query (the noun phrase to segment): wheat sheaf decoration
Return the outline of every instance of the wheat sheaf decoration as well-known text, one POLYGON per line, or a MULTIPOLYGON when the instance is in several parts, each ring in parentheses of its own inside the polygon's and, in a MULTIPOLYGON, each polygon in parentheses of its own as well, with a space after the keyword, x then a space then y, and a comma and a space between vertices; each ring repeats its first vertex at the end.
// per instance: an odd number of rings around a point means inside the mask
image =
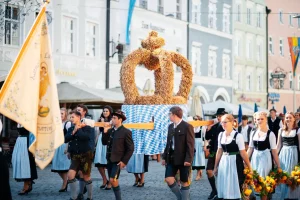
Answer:
POLYGON ((158 32, 151 31, 146 39, 141 42, 142 48, 134 51, 126 57, 122 65, 120 73, 120 84, 125 97, 125 101, 124 104, 135 105, 146 105, 169 104, 186 104, 191 88, 193 75, 191 66, 188 60, 180 54, 176 52, 173 52, 162 49, 165 44, 164 38, 158 36, 158 32), (146 69, 154 71, 155 83, 155 91, 153 96, 140 96, 135 81, 135 74, 134 72, 137 65, 144 65, 146 69), (182 71, 181 84, 180 82, 179 90, 175 96, 173 96, 174 76, 173 63, 180 67, 182 71))

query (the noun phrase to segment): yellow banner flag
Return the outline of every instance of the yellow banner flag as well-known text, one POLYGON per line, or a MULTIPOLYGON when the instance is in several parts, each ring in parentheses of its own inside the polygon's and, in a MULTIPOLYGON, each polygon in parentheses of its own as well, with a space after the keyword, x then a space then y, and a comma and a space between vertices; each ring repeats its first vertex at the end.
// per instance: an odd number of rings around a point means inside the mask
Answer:
POLYGON ((20 124, 34 135, 35 140, 28 149, 34 154, 37 165, 43 170, 51 161, 56 148, 64 143, 64 137, 61 120, 58 96, 52 59, 52 55, 51 46, 46 15, 46 3, 42 8, 27 37, 0 92, 0 112, 4 115, 20 124))

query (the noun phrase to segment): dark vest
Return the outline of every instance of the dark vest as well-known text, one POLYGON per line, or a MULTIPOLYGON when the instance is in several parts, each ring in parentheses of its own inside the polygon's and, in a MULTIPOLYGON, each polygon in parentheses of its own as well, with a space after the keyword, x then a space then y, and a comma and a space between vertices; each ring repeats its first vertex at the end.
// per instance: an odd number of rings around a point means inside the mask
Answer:
MULTIPOLYGON (((239 153, 239 148, 236 142, 236 138, 238 134, 241 134, 237 132, 236 132, 233 139, 231 143, 227 144, 222 144, 221 141, 219 141, 222 147, 223 151, 223 152, 232 153, 239 153)), ((220 138, 222 139, 222 137, 224 133, 225 132, 223 132, 220 138)))
POLYGON ((282 140, 283 146, 297 146, 298 148, 299 144, 298 138, 297 131, 298 133, 298 128, 296 129, 296 133, 295 137, 282 137, 282 140))
POLYGON ((276 137, 276 142, 278 137, 278 132, 280 128, 280 121, 281 121, 280 119, 276 117, 275 121, 273 123, 270 116, 269 118, 268 116, 268 125, 270 130, 274 133, 276 137))
MULTIPOLYGON (((253 140, 254 148, 257 150, 262 151, 266 150, 267 149, 271 149, 270 144, 269 137, 271 132, 272 131, 268 130, 266 138, 264 141, 259 141, 253 140)), ((252 137, 252 139, 254 138, 255 132, 252 137)))

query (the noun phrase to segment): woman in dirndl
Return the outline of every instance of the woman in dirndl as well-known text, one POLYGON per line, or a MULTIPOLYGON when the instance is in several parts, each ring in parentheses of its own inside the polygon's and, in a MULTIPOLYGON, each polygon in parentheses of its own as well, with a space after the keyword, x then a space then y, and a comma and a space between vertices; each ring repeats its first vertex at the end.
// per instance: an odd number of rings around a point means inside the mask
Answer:
POLYGON ((17 129, 18 127, 19 136, 17 139, 13 152, 12 159, 13 173, 13 177, 16 181, 20 182, 24 182, 24 185, 22 190, 17 194, 22 195, 23 195, 27 194, 32 191, 32 184, 34 183, 33 180, 37 179, 37 172, 35 160, 32 153, 28 150, 29 147, 31 142, 30 135, 29 131, 25 129, 22 125, 18 124, 17 129))
MULTIPOLYGON (((100 174, 102 178, 103 182, 101 186, 100 185, 100 189, 111 190, 111 185, 108 180, 105 173, 105 169, 107 165, 106 153, 107 151, 107 145, 103 145, 101 141, 102 140, 102 136, 104 129, 105 128, 101 127, 99 129, 99 133, 97 141, 95 157, 94 159, 95 167, 97 167, 100 174)), ((107 105, 108 106, 104 106, 103 111, 100 117, 99 121, 101 122, 105 122, 110 123, 112 116, 113 111, 112 107, 107 105)))
POLYGON ((245 150, 245 145, 243 135, 234 130, 233 126, 234 122, 234 117, 230 114, 225 114, 221 119, 221 125, 225 131, 220 133, 218 139, 218 148, 216 156, 216 160, 214 168, 214 174, 217 175, 217 184, 218 198, 225 199, 241 199, 241 187, 244 181, 245 177, 243 172, 244 168, 244 162, 249 167, 250 171, 252 171, 249 159, 247 154, 245 150))
MULTIPOLYGON (((195 152, 194 159, 192 165, 192 170, 197 170, 197 175, 195 179, 197 181, 201 179, 202 175, 202 169, 205 169, 205 164, 204 145, 204 138, 203 136, 202 127, 196 127, 194 128, 195 138, 195 152)), ((194 116, 194 118, 193 119, 197 121, 198 120, 202 120, 200 116, 194 116)))
MULTIPOLYGON (((300 130, 297 126, 297 125, 294 113, 290 112, 289 112, 285 114, 285 120, 283 129, 279 129, 279 135, 277 145, 277 149, 279 153, 280 151, 279 158, 280 163, 282 170, 283 170, 289 173, 291 173, 294 169, 294 167, 298 164, 299 160, 299 153, 300 149, 299 145, 300 137, 300 130)), ((281 198, 279 199, 296 199, 300 198, 300 188, 299 185, 296 189, 292 190, 287 185, 283 184, 281 184, 281 198)))
POLYGON ((138 187, 144 187, 145 181, 145 173, 148 172, 149 160, 149 155, 141 154, 136 154, 134 153, 131 157, 126 167, 127 172, 130 173, 134 173, 135 179, 133 186, 138 187))
MULTIPOLYGON (((67 155, 67 149, 68 145, 69 144, 65 143, 56 149, 54 157, 52 161, 52 166, 51 171, 54 172, 58 173, 62 180, 63 181, 61 189, 60 188, 59 192, 66 192, 67 190, 67 173, 69 169, 70 165, 70 161, 67 155)), ((71 126, 71 122, 67 120, 67 111, 65 108, 61 108, 60 111, 61 112, 62 128, 64 133, 64 137, 67 133, 67 131, 71 126)))
MULTIPOLYGON (((258 112, 256 115, 257 129, 251 133, 249 146, 248 153, 249 158, 251 158, 251 163, 252 169, 257 171, 259 175, 264 178, 269 175, 270 172, 273 168, 273 159, 279 170, 280 169, 280 165, 277 150, 276 142, 276 138, 274 133, 268 129, 267 118, 267 112, 258 112)), ((267 199, 267 196, 262 196, 261 199, 267 199)))

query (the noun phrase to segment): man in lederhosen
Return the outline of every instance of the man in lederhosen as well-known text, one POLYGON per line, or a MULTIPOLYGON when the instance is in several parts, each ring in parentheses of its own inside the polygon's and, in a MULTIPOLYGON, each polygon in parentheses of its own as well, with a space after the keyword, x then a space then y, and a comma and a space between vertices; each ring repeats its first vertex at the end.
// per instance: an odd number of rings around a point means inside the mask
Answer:
POLYGON ((277 142, 278 134, 279 129, 283 127, 283 125, 282 121, 278 116, 277 118, 276 113, 277 111, 273 108, 274 109, 270 109, 270 116, 268 118, 268 126, 271 131, 275 134, 276 138, 276 142, 277 142))
POLYGON ((174 122, 168 126, 168 132, 167 143, 162 158, 162 165, 166 165, 165 180, 173 193, 176 195, 177 199, 184 200, 189 199, 190 189, 188 180, 189 178, 189 174, 194 155, 194 149, 195 139, 193 126, 186 122, 182 120, 183 112, 181 108, 177 106, 175 106, 170 109, 169 116, 171 122, 174 122), (178 170, 180 174, 180 180, 182 186, 180 190, 179 187, 175 180, 175 176, 178 170))
POLYGON ((221 118, 224 114, 228 114, 227 113, 224 108, 218 108, 216 114, 218 122, 212 126, 208 126, 205 136, 205 140, 209 140, 209 146, 207 146, 209 153, 206 170, 207 172, 208 179, 212 189, 212 191, 209 196, 208 199, 216 199, 217 197, 217 190, 215 182, 215 178, 213 173, 215 162, 216 154, 218 147, 218 139, 219 133, 224 131, 221 124, 220 125, 221 118))
POLYGON ((112 114, 112 128, 109 128, 110 126, 108 122, 104 128, 104 133, 102 136, 102 144, 107 146, 107 163, 108 161, 107 167, 108 173, 112 186, 115 196, 116 200, 121 200, 121 193, 118 180, 120 172, 120 170, 124 168, 127 164, 134 151, 134 145, 131 131, 123 126, 122 123, 127 119, 123 111, 119 110, 112 114))

